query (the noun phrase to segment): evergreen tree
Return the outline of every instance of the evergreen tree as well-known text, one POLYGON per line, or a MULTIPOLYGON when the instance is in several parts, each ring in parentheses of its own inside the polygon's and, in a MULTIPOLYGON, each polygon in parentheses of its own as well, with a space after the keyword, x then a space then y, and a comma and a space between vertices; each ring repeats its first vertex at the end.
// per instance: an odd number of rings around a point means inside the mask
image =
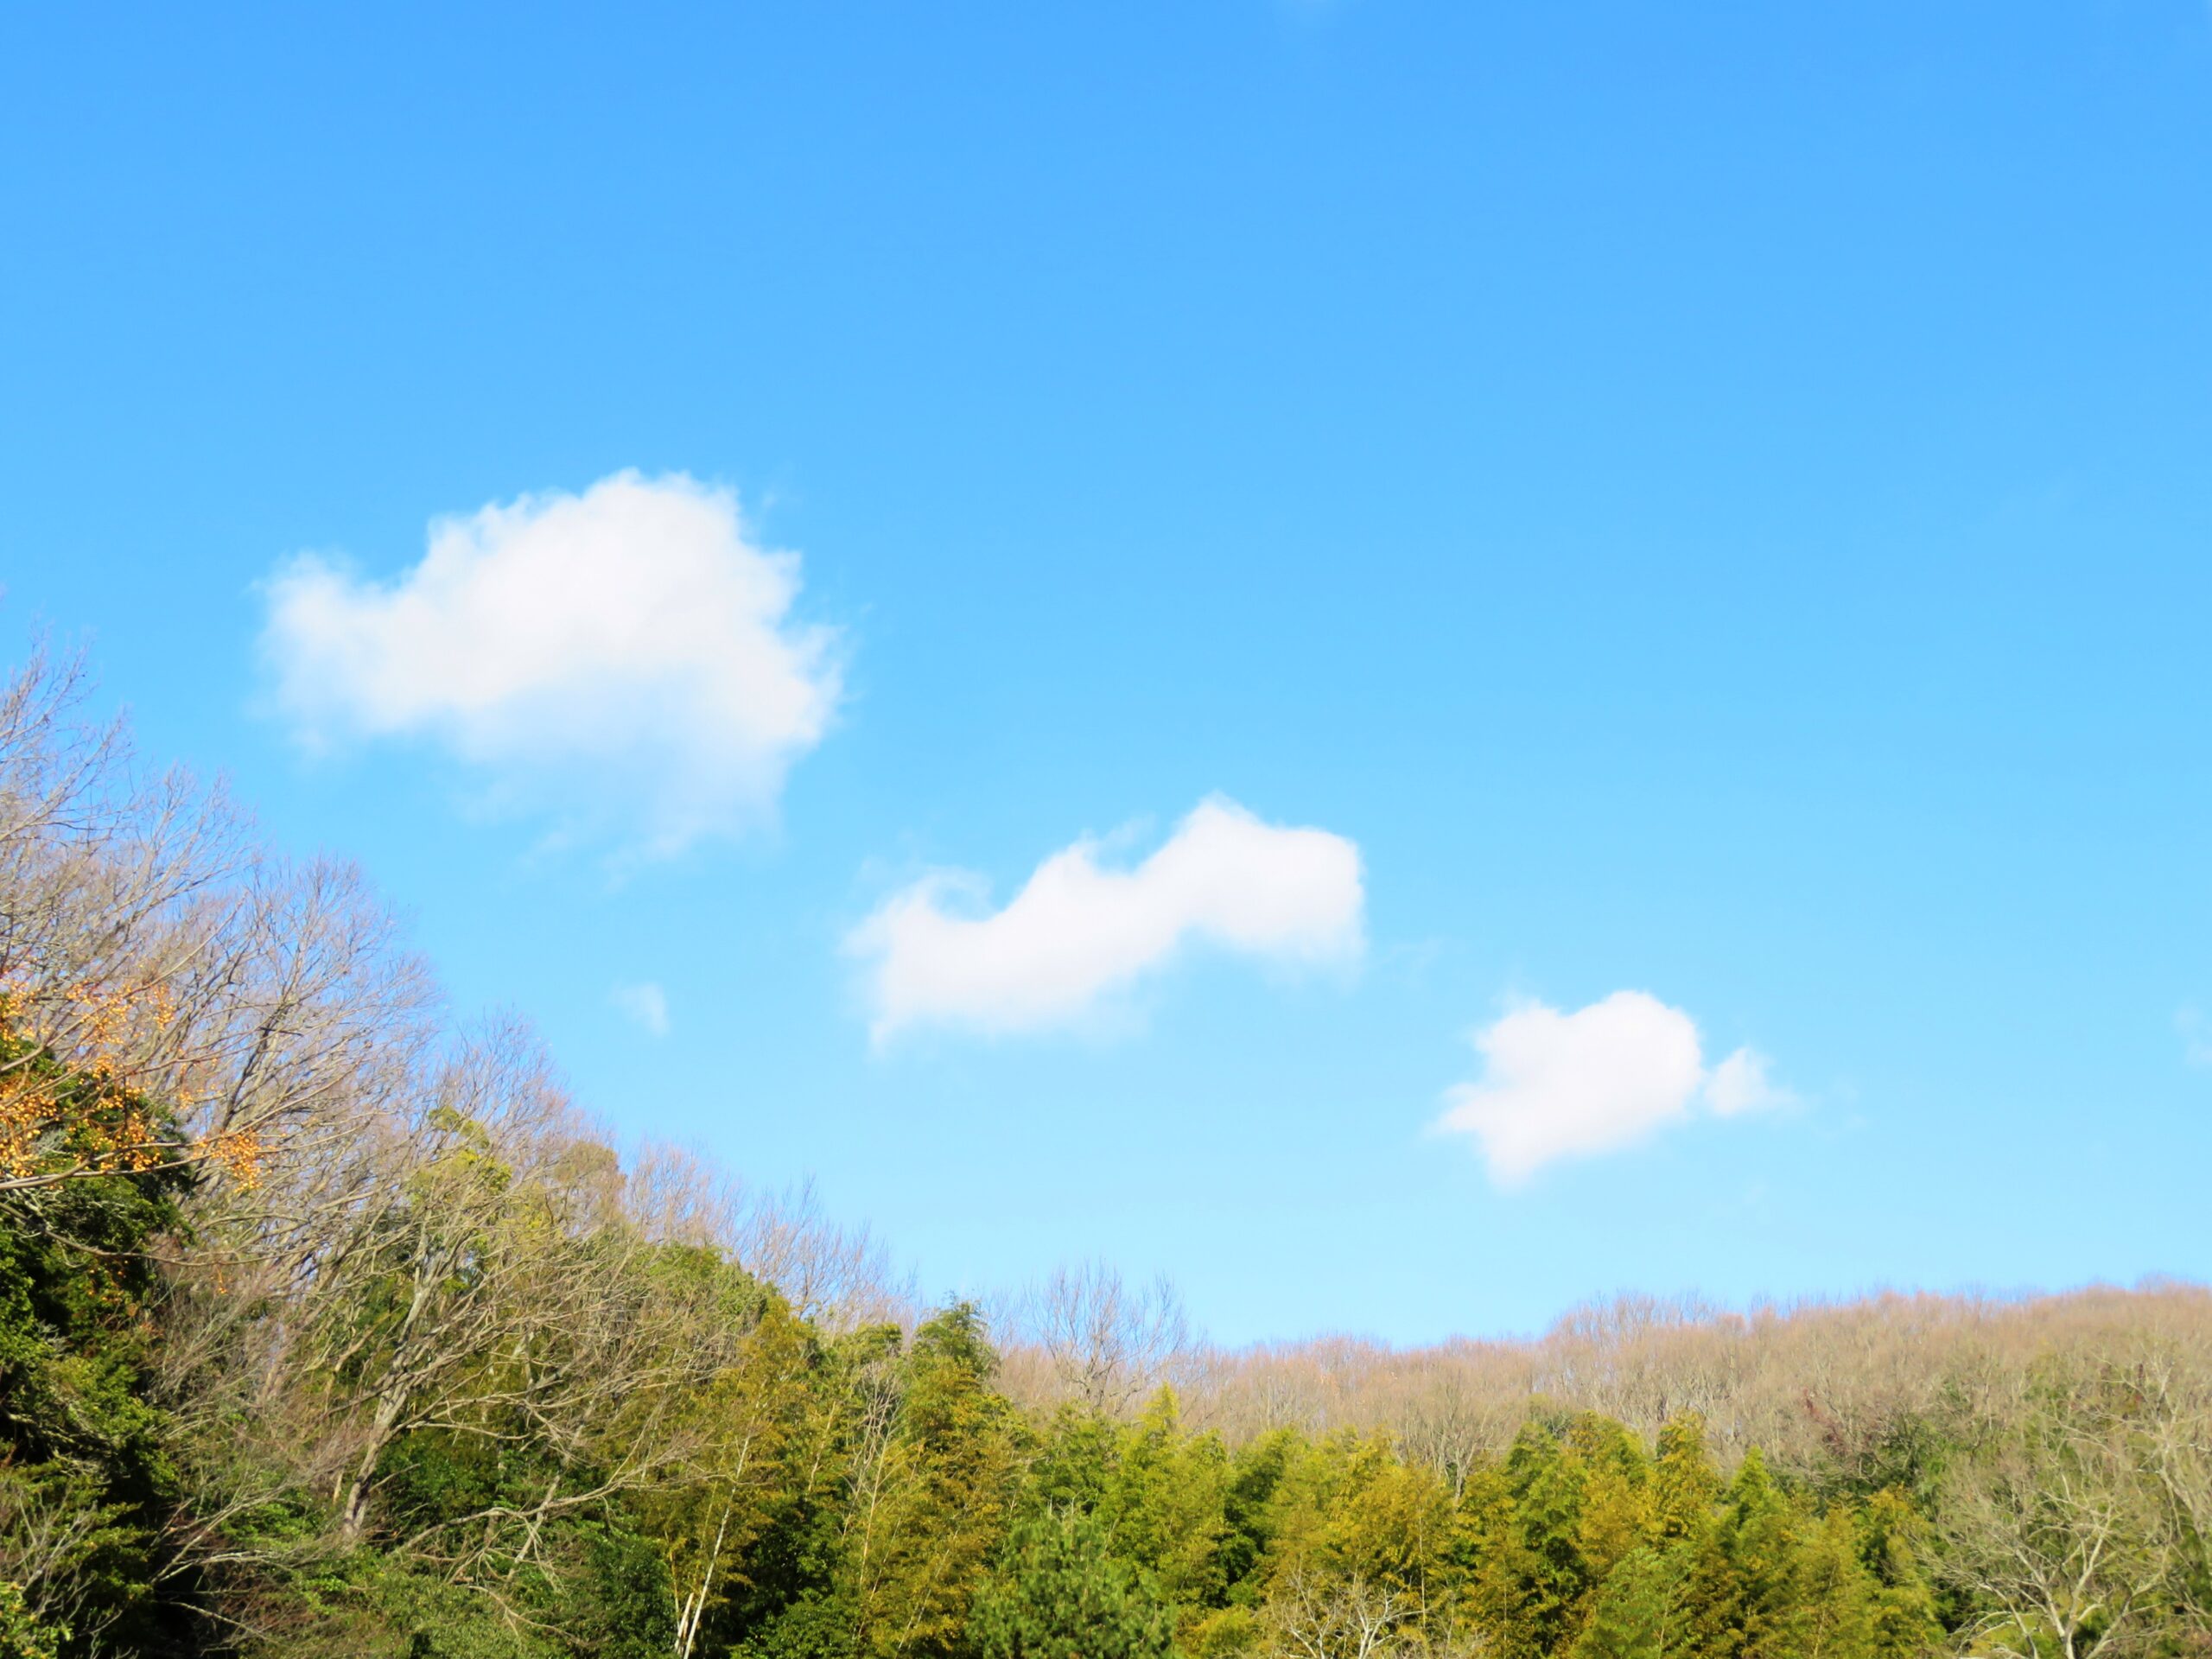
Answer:
POLYGON ((1859 1517, 1848 1506, 1838 1504, 1802 1536, 1791 1568, 1789 1604, 1783 1621, 1790 1659, 1876 1659, 1876 1582, 1862 1561, 1859 1517))
POLYGON ((1113 1554, 1107 1529, 1100 1518, 1068 1508, 1033 1515, 1016 1526, 976 1599, 968 1629, 969 1642, 979 1659, 1162 1659, 1170 1652, 1175 1620, 1173 1606, 1143 1572, 1113 1554))
POLYGON ((1720 1485, 1707 1446, 1704 1420, 1696 1413, 1682 1413, 1669 1418, 1660 1429, 1649 1486, 1648 1535, 1656 1541, 1701 1538, 1710 1527, 1720 1485))
POLYGON ((1572 1648, 1573 1659, 1671 1659, 1689 1650, 1689 1545, 1678 1541, 1662 1545, 1641 1544, 1621 1559, 1595 1591, 1588 1620, 1572 1648))
POLYGON ((918 1328, 896 1380, 899 1398, 871 1505, 854 1539, 858 1640, 865 1652, 885 1656, 950 1653, 1003 1529, 1016 1470, 1020 1427, 1009 1402, 990 1386, 998 1364, 978 1309, 961 1303, 938 1314, 918 1328))
POLYGON ((1875 1493, 1858 1516, 1860 1559, 1872 1585, 1870 1641, 1872 1651, 1882 1659, 1904 1659, 1927 1652, 1942 1634, 1936 1592, 1926 1573, 1920 1541, 1926 1531, 1926 1522, 1904 1492, 1893 1490, 1875 1493))
POLYGON ((1109 1419, 1071 1402, 1059 1407, 1043 1432, 1024 1480, 1021 1500, 1026 1508, 1074 1509, 1086 1513, 1096 1510, 1104 1502, 1115 1471, 1120 1430, 1109 1419))
POLYGON ((1514 1621, 1523 1629, 1526 1642, 1537 1652, 1554 1652, 1568 1642, 1589 1580, 1580 1546, 1582 1486, 1576 1462, 1549 1427, 1530 1423, 1521 1431, 1506 1459, 1505 1475, 1513 1505, 1512 1548, 1499 1561, 1519 1580, 1514 1599, 1514 1621))
MULTIPOLYGON (((157 1243, 182 1226, 179 1205, 194 1178, 175 1168, 106 1175, 10 1192, 0 1198, 0 1569, 23 1572, 0 1623, 27 1651, 51 1643, 61 1656, 120 1649, 154 1655, 190 1652, 199 1628, 191 1609, 191 1576, 180 1576, 162 1542, 162 1523, 175 1497, 177 1449, 171 1415, 154 1401, 149 1372, 162 1337, 163 1275, 155 1258, 157 1243)), ((123 1124, 163 1124, 164 1111, 97 1075, 84 1075, 12 1033, 0 995, 0 1080, 12 1094, 34 1096, 66 1124, 25 1157, 72 1166, 108 1155, 123 1124)))
POLYGON ((1148 1574, 1172 1602, 1193 1610, 1223 1605, 1229 1581, 1219 1551, 1229 1529, 1224 1509, 1230 1471, 1227 1454, 1216 1436, 1185 1436, 1181 1431, 1179 1403, 1172 1389, 1161 1389, 1122 1438, 1101 1512, 1109 1520, 1116 1553, 1148 1574))
POLYGON ((1274 1540, 1275 1500, 1289 1466, 1297 1438, 1290 1430, 1277 1430, 1260 1437, 1237 1452, 1231 1460, 1223 1500, 1224 1535, 1217 1554, 1230 1603, 1248 1606, 1256 1604, 1263 1588, 1258 1569, 1274 1540))
POLYGON ((1643 1448, 1624 1426, 1593 1414, 1582 1414, 1571 1427, 1569 1440, 1581 1484, 1577 1541, 1579 1551, 1592 1582, 1600 1580, 1643 1541, 1648 1521, 1650 1463, 1643 1448))
POLYGON ((1717 1535, 1719 1570, 1707 1576, 1708 1601, 1702 1611, 1714 1654, 1742 1653, 1749 1659, 1778 1659, 1786 1651, 1785 1628, 1795 1604, 1795 1516, 1791 1504, 1774 1482, 1761 1452, 1755 1447, 1749 1452, 1727 1487, 1717 1535))

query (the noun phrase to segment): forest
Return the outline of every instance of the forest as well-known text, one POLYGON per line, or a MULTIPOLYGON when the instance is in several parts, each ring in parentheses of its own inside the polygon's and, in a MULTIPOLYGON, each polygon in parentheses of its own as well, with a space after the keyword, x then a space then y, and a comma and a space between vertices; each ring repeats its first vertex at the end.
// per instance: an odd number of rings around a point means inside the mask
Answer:
MULTIPOLYGON (((2182 1282, 2028 1298, 1905 1295, 1738 1310, 1633 1298, 1591 1304, 1537 1338, 1398 1351, 1347 1338, 1224 1351, 1193 1335, 1172 1290, 1080 1264, 988 1304, 928 1305, 869 1236, 830 1224, 805 1193, 763 1193, 673 1150, 618 1150, 564 1090, 537 1039, 515 1022, 458 1018, 361 875, 340 862, 283 857, 219 791, 139 762, 121 728, 92 721, 79 666, 39 656, 0 698, 0 1657, 189 1655, 836 1659, 1884 1659, 1904 1655, 2212 1656, 2212 1296, 2182 1282)), ((2065 1225, 1963 1185, 1999 1229, 2065 1225)))

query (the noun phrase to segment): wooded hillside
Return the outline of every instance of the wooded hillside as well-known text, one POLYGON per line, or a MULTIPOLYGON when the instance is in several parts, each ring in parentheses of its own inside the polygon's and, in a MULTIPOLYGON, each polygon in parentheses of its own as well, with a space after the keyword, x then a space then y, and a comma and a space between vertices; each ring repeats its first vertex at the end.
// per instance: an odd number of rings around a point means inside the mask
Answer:
POLYGON ((136 765, 118 731, 84 725, 74 671, 35 661, 0 700, 0 1656, 757 1656, 759 1659, 1100 1659, 1168 1655, 1857 1659, 1944 1651, 2031 1656, 2212 1655, 2212 1297, 2183 1284, 2014 1301, 1902 1295, 1749 1314, 1629 1299, 1576 1313, 1541 1339, 1395 1352, 1349 1339, 1224 1353, 1191 1337, 1171 1292, 1077 1268, 992 1307, 917 1306, 873 1243, 668 1152, 620 1157, 564 1092, 526 1030, 454 1018, 355 871, 275 855, 219 794, 136 765))

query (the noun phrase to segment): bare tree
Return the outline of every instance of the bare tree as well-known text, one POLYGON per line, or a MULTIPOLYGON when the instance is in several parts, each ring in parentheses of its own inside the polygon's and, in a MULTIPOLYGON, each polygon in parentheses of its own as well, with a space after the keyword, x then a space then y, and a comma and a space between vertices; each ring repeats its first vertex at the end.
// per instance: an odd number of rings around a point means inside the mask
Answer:
POLYGON ((1141 1287, 1131 1287, 1109 1266, 1093 1261, 1073 1268, 1061 1268, 1016 1300, 1012 1321, 1019 1332, 1045 1353, 1061 1393, 1102 1414, 1120 1414, 1171 1377, 1193 1351, 1193 1338, 1180 1298, 1164 1274, 1141 1287))
POLYGON ((1502 1452, 1518 1427, 1525 1385, 1515 1395, 1497 1389, 1493 1376, 1485 1376, 1471 1354, 1448 1350, 1417 1356, 1414 1364, 1391 1370, 1398 1386, 1389 1392, 1381 1422, 1370 1426, 1389 1427, 1405 1455, 1430 1467, 1448 1482, 1455 1505, 1463 1495, 1469 1478, 1484 1454, 1502 1452))
POLYGON ((82 669, 40 654, 0 694, 0 1198, 16 1198, 70 1181, 200 1166, 216 1178, 251 1184, 295 1136, 321 1134, 373 1047, 399 1046, 430 1000, 420 966, 397 949, 391 918, 344 864, 284 865, 257 847, 219 791, 203 790, 181 772, 141 779, 119 728, 84 723, 82 669))
POLYGON ((1283 1659, 1376 1659, 1414 1649, 1418 1602, 1411 1593, 1373 1583, 1359 1576, 1325 1576, 1295 1567, 1275 1579, 1268 1599, 1266 1624, 1271 1652, 1283 1659))
POLYGON ((2145 1397, 2147 1421, 2143 1438, 2143 1459, 2176 1555, 2171 1585, 2177 1600, 2202 1629, 2212 1631, 2212 1359, 2211 1344, 2200 1342, 2185 1345, 2161 1342, 2140 1361, 2135 1372, 2145 1397))
POLYGON ((111 1606, 103 1618, 90 1592, 96 1580, 99 1552, 122 1515, 121 1507, 103 1503, 95 1484, 78 1475, 40 1479, 0 1461, 0 1581, 16 1586, 22 1594, 24 1609, 36 1623, 68 1630, 80 1641, 94 1643, 115 1614, 111 1606))
POLYGON ((188 1286, 199 1300, 179 1322, 213 1379, 184 1384, 208 1440, 229 1427, 232 1447, 202 1465, 187 1553, 203 1561, 255 1565, 226 1552, 225 1522, 275 1484, 318 1483, 334 1521, 327 1546, 344 1548, 375 1527, 389 1447, 424 1430, 491 1447, 530 1446, 553 1470, 542 1491, 385 1535, 385 1548, 476 1583, 541 1560, 550 1522, 698 1470, 718 1427, 695 1409, 701 1393, 738 1359, 749 1331, 710 1278, 668 1271, 658 1245, 629 1217, 630 1188, 612 1152, 584 1134, 524 1034, 504 1028, 469 1043, 424 1075, 410 1115, 362 1120, 359 1178, 302 1186, 300 1224, 288 1230, 258 1217, 249 1236, 269 1249, 236 1252, 217 1283, 188 1286))
POLYGON ((2173 1564, 2171 1539, 2140 1459, 2126 1381, 2094 1371, 2028 1389, 2008 1420, 1993 1424, 1977 1453, 1952 1471, 1946 1482, 1937 1523, 1946 1546, 1940 1565, 1948 1578, 1988 1610, 1972 1627, 1974 1637, 2024 1659, 2037 1659, 2048 1641, 2067 1659, 2126 1651, 2141 1613, 2164 1591, 2173 1564))
POLYGON ((812 1181, 807 1180, 779 1191, 741 1187, 733 1194, 723 1233, 747 1269, 776 1286, 798 1312, 832 1334, 873 1325, 912 1325, 918 1300, 911 1276, 897 1271, 885 1246, 865 1227, 842 1226, 825 1215, 812 1181))

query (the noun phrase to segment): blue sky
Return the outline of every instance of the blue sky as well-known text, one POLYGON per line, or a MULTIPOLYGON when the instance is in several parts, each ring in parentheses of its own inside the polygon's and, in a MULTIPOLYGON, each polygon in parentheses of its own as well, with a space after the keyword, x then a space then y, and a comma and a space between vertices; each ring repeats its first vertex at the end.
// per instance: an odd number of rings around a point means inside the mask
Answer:
POLYGON ((1617 1287, 1749 1296, 2212 1274, 2212 18, 2200 3, 1465 6, 1228 0, 1214 6, 273 10, 16 10, 0 26, 0 629, 80 636, 151 753, 228 774, 283 844, 357 856, 406 913, 464 1008, 518 1008, 620 1133, 693 1142, 766 1183, 813 1174, 834 1213, 873 1223, 934 1292, 989 1289, 1086 1255, 1172 1274, 1218 1337, 1518 1332, 1617 1287), (449 520, 454 582, 421 573, 432 520, 449 520))

